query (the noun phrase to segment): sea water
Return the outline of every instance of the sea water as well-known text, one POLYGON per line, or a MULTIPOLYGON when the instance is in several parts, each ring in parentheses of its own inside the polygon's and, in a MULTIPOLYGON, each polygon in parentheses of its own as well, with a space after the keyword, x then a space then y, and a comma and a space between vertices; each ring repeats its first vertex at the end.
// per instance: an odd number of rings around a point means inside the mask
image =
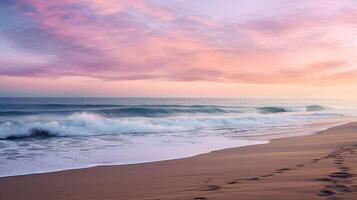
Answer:
POLYGON ((129 164, 158 161, 186 157, 221 149, 235 147, 268 143, 270 139, 311 134, 329 127, 353 121, 357 115, 357 107, 355 102, 344 100, 310 100, 276 99, 229 99, 195 98, 0 98, 0 177, 38 173, 103 165, 129 164))

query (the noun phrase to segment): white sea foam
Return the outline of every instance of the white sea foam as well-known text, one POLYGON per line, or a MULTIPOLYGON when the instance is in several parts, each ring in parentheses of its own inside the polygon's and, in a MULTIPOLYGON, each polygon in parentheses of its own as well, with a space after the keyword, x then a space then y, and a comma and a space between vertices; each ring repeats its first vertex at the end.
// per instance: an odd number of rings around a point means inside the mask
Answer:
MULTIPOLYGON (((118 145, 118 141, 115 142, 102 140, 98 140, 84 141, 77 143, 77 146, 71 146, 69 141, 56 144, 56 149, 51 149, 50 144, 48 148, 38 151, 44 154, 40 156, 30 156, 27 158, 21 158, 21 165, 16 158, 7 160, 3 163, 0 163, 0 177, 39 173, 71 169, 75 169, 103 165, 118 165, 159 161, 188 157, 220 149, 268 143, 267 141, 232 140, 227 138, 215 136, 211 136, 192 138, 188 141, 188 138, 177 138, 170 136, 150 136, 140 137, 122 138, 127 143, 124 145, 118 145), (97 149, 85 151, 85 145, 94 145, 97 149), (67 152, 62 150, 70 148, 72 150, 67 152)), ((22 151, 22 154, 26 157, 26 153, 22 151)))
POLYGON ((80 112, 65 116, 60 116, 54 117, 44 116, 35 120, 30 117, 16 121, 10 120, 0 124, 0 139, 5 139, 11 137, 29 137, 33 132, 38 130, 45 131, 50 136, 90 136, 108 134, 145 134, 150 133, 173 132, 190 131, 198 129, 214 127, 238 126, 242 129, 254 126, 277 125, 291 122, 298 123, 311 120, 316 120, 343 117, 343 115, 332 113, 288 114, 263 115, 251 114, 229 114, 221 116, 188 116, 190 115, 183 116, 152 118, 110 118, 104 117, 98 114, 85 112, 80 112))

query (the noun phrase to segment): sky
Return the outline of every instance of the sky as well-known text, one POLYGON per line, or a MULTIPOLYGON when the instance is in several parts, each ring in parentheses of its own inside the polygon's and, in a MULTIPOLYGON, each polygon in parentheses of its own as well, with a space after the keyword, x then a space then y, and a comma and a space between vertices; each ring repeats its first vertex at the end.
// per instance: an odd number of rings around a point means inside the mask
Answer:
POLYGON ((357 98, 357 0, 220 0, 30 0, 0 0, 0 96, 128 96, 207 97, 328 98, 357 98))

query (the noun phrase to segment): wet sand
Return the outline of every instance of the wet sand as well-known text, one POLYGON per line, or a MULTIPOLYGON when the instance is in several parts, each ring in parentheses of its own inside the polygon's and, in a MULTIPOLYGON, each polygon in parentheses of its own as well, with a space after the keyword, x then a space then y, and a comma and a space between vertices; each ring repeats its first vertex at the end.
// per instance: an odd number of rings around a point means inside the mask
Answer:
POLYGON ((133 199, 148 200, 237 200, 279 200, 324 199, 328 200, 349 199, 357 199, 357 145, 357 122, 346 125, 335 127, 314 135, 280 139, 274 140, 267 144, 221 150, 188 158, 150 163, 119 166, 106 166, 33 175, 0 178, 0 200, 62 200, 66 199, 77 200, 129 200, 133 199))

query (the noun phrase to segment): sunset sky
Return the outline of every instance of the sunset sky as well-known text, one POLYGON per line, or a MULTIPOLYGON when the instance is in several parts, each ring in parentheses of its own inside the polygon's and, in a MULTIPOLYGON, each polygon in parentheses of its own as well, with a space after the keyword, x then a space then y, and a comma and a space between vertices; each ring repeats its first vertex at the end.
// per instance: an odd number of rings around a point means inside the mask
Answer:
POLYGON ((264 97, 319 98, 357 98, 357 0, 189 0, 0 0, 0 96, 176 96, 217 97, 264 97))

